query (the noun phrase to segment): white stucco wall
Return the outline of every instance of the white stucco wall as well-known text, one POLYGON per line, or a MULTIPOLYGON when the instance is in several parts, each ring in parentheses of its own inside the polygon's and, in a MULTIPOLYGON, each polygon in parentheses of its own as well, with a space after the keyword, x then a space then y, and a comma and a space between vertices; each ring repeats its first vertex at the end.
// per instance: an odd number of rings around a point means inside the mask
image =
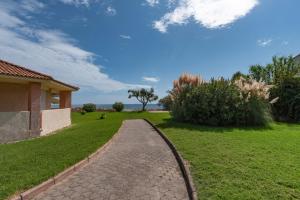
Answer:
POLYGON ((4 143, 9 142, 26 139, 26 138, 30 137, 29 132, 29 124, 30 112, 26 111, 22 111, 18 112, 0 112, 0 143, 4 143))
POLYGON ((65 108, 67 109, 61 109, 45 110, 41 111, 42 115, 42 130, 41 135, 46 135, 52 132, 57 130, 68 126, 71 125, 71 109, 69 108, 65 108))

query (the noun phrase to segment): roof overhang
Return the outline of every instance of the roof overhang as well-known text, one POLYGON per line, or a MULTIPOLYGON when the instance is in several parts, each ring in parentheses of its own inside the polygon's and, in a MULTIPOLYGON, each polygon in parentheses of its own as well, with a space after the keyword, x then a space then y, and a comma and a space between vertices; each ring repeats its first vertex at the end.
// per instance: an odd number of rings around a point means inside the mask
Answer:
POLYGON ((62 91, 78 91, 79 89, 78 87, 74 86, 58 81, 54 79, 49 80, 45 79, 39 79, 23 77, 6 75, 1 75, 0 73, 0 82, 13 83, 23 84, 27 84, 31 82, 38 82, 42 84, 42 88, 46 90, 51 89, 51 90, 62 91))

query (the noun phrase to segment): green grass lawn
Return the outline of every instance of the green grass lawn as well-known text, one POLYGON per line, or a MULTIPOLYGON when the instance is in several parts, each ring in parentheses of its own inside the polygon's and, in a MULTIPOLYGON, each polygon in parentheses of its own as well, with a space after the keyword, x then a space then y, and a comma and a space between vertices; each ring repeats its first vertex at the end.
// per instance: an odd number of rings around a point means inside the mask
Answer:
POLYGON ((159 126, 172 141, 185 159, 189 160, 195 182, 197 186, 199 198, 204 199, 300 199, 300 125, 274 124, 268 128, 254 129, 214 128, 170 122, 170 116, 166 113, 108 113, 106 119, 99 120, 100 113, 91 113, 83 116, 74 112, 72 127, 59 132, 58 134, 13 144, 0 145, 0 199, 4 199, 15 193, 29 188, 53 176, 69 166, 74 164, 93 152, 109 140, 118 129, 124 119, 147 118, 159 126))
POLYGON ((72 165, 83 159, 107 142, 119 128, 123 120, 127 118, 146 117, 154 121, 164 118, 168 118, 168 114, 157 114, 143 113, 139 114, 135 113, 111 113, 107 114, 107 118, 103 120, 99 120, 100 113, 91 113, 83 116, 77 113, 72 113, 73 123, 72 127, 61 131, 57 134, 49 136, 13 144, 4 144, 0 145, 0 199, 4 199, 13 194, 30 188, 55 175, 72 165))
POLYGON ((185 159, 189 161, 192 169, 193 178, 198 190, 198 195, 200 199, 271 199, 300 199, 300 125, 273 124, 268 128, 247 129, 229 128, 216 128, 167 122, 159 126, 172 141, 185 159))

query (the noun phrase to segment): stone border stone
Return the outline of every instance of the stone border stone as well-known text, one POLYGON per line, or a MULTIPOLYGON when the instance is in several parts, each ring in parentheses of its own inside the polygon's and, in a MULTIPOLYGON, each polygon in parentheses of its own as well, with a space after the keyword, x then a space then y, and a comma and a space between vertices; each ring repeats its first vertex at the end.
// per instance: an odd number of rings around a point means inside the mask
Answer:
POLYGON ((178 152, 173 144, 160 129, 156 127, 153 123, 146 119, 144 119, 147 123, 151 125, 154 129, 162 138, 167 144, 172 151, 172 152, 176 159, 180 168, 181 172, 185 182, 189 197, 190 200, 197 200, 197 191, 194 184, 192 180, 192 177, 190 172, 189 167, 178 152))
MULTIPOLYGON (((39 194, 45 191, 51 187, 52 186, 62 181, 71 175, 75 172, 86 166, 88 163, 95 159, 95 158, 98 154, 106 149, 116 138, 119 135, 122 125, 121 125, 118 131, 114 134, 112 138, 97 150, 95 152, 88 156, 84 159, 70 167, 64 170, 64 171, 42 183, 22 193, 9 198, 7 199, 12 200, 29 200, 33 198, 39 194)), ((122 123, 123 124, 124 120, 122 123)))

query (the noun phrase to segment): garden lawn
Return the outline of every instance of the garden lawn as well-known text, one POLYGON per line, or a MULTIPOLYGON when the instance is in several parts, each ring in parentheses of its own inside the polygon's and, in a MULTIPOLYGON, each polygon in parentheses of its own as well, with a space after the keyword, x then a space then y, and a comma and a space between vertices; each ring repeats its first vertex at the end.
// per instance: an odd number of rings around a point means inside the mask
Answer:
POLYGON ((109 140, 118 129, 124 119, 147 118, 159 127, 175 145, 185 159, 190 162, 194 180, 198 190, 199 199, 300 199, 300 125, 273 124, 268 128, 247 129, 227 128, 215 128, 171 122, 169 114, 165 113, 107 113, 107 118, 103 120, 98 119, 101 113, 91 113, 84 115, 73 113, 73 124, 71 128, 62 130, 58 134, 13 144, 0 145, 0 199, 3 199, 19 191, 23 191, 53 176, 69 166, 74 164, 93 152, 109 140))
POLYGON ((273 124, 268 128, 247 129, 227 128, 216 128, 167 122, 159 126, 171 140, 186 160, 190 161, 193 177, 197 188, 199 199, 226 199, 230 200, 237 199, 300 199, 300 125, 273 124))
POLYGON ((169 117, 167 113, 157 114, 143 113, 139 114, 135 113, 108 113, 106 119, 102 120, 99 119, 100 113, 90 113, 83 115, 77 113, 72 114, 73 123, 72 127, 65 129, 54 135, 39 138, 12 144, 4 144, 0 145, 0 199, 4 199, 18 192, 20 192, 30 188, 50 178, 72 165, 83 159, 95 151, 109 140, 117 131, 123 120, 127 118, 146 117, 155 121, 160 119, 169 117))

